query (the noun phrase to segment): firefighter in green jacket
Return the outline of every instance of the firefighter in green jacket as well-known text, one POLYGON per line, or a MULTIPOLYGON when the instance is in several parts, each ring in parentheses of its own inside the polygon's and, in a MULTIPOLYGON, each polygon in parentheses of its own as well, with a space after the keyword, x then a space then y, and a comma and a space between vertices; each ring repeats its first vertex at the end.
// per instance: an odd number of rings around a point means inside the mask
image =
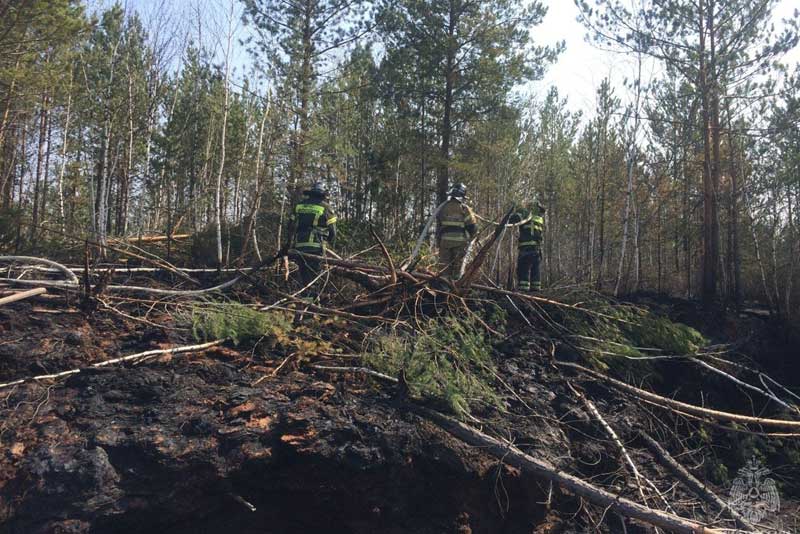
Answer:
POLYGON ((320 258, 301 257, 298 261, 298 265, 303 286, 310 284, 319 273, 321 258, 325 254, 326 246, 335 244, 337 218, 326 201, 328 194, 325 184, 317 181, 309 190, 303 191, 304 197, 293 209, 290 219, 290 224, 293 229, 293 244, 295 249, 302 253, 315 255, 320 258))
POLYGON ((445 275, 452 280, 459 278, 461 269, 469 244, 476 232, 476 221, 475 216, 471 209, 464 201, 466 194, 466 186, 460 182, 453 186, 448 194, 448 199, 437 214, 437 243, 439 251, 439 266, 445 275))
POLYGON ((530 219, 519 227, 519 233, 517 272, 519 290, 532 292, 541 291, 541 250, 544 226, 544 220, 543 216, 545 212, 544 206, 537 201, 528 206, 517 210, 512 216, 509 222, 518 223, 530 219))

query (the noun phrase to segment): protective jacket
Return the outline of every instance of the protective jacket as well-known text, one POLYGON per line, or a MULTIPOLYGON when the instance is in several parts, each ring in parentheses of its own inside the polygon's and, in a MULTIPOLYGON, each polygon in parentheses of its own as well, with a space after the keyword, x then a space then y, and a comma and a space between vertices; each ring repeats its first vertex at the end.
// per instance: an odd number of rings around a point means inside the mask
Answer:
POLYGON ((441 209, 437 215, 438 229, 437 240, 440 247, 450 248, 461 246, 465 247, 476 231, 476 218, 470 207, 455 198, 450 198, 441 209))
POLYGON ((518 258, 517 266, 518 288, 522 291, 541 291, 541 247, 543 236, 544 220, 541 213, 538 209, 520 208, 511 216, 509 223, 519 223, 529 219, 519 227, 518 258))
POLYGON ((328 204, 322 200, 312 196, 308 196, 295 206, 291 218, 291 223, 295 230, 294 235, 295 242, 294 247, 301 251, 316 254, 322 254, 326 243, 334 246, 336 237, 336 226, 337 218, 328 204))
POLYGON ((544 220, 541 215, 529 209, 520 209, 513 214, 509 221, 512 223, 518 223, 531 217, 529 221, 519 227, 519 239, 518 246, 521 252, 540 248, 542 243, 544 224, 544 220))

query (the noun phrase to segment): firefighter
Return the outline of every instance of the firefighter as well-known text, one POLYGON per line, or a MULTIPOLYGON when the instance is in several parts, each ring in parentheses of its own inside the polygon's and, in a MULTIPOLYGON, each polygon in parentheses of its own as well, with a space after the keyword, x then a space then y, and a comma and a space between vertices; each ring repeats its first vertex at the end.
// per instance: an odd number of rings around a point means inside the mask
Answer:
POLYGON ((512 216, 509 222, 517 223, 530 219, 519 227, 518 255, 517 272, 519 290, 527 292, 536 292, 541 290, 541 250, 544 226, 544 220, 543 216, 545 212, 544 206, 539 201, 535 201, 528 206, 518 209, 512 216))
POLYGON ((475 216, 471 209, 464 201, 466 193, 466 185, 457 182, 448 193, 448 199, 437 214, 437 243, 439 251, 439 265, 444 274, 453 281, 459 278, 462 264, 469 244, 476 232, 476 221, 475 216))
POLYGON ((326 246, 335 244, 337 218, 326 201, 328 194, 326 186, 323 182, 317 182, 308 190, 303 191, 304 197, 293 209, 290 220, 290 224, 293 229, 294 248, 300 252, 319 256, 319 258, 302 257, 298 259, 298 265, 303 286, 310 284, 319 273, 321 257, 325 255, 326 246))

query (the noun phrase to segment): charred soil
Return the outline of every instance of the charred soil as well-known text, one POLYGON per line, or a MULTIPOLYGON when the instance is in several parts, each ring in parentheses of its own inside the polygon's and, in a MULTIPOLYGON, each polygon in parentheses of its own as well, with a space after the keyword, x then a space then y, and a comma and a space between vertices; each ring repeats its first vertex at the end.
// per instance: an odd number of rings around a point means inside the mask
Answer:
MULTIPOLYGON (((531 533, 607 531, 648 531, 644 524, 615 517, 542 479, 534 478, 461 441, 411 411, 402 388, 357 372, 332 372, 306 365, 313 359, 294 357, 279 348, 227 344, 200 351, 84 371, 62 379, 35 381, 0 389, 0 533, 131 533, 135 532, 216 533, 350 532, 355 533, 531 533)), ((554 358, 577 359, 569 342, 530 330, 509 308, 508 334, 492 342, 501 406, 478 409, 465 420, 476 427, 481 423, 533 456, 630 499, 638 500, 643 490, 626 469, 620 451, 573 391, 583 391, 618 431, 634 463, 659 492, 645 486, 646 504, 661 509, 666 499, 675 513, 707 523, 725 524, 718 511, 696 498, 656 461, 636 435, 636 430, 648 431, 678 453, 695 474, 725 498, 737 466, 756 453, 769 466, 776 466, 782 498, 781 525, 788 525, 797 495, 797 438, 779 439, 735 432, 667 412, 554 365, 554 358)), ((168 315, 148 317, 158 328, 103 309, 87 316, 60 299, 22 301, 0 309, 0 382, 87 366, 120 355, 191 342, 168 315)), ((612 365, 607 371, 621 379, 641 380, 664 395, 746 413, 761 413, 767 403, 750 397, 723 378, 688 372, 687 362, 667 361, 648 364, 649 377, 612 365)), ((340 326, 308 317, 314 331, 325 340, 337 337, 340 326)), ((754 363, 742 352, 741 362, 754 363)))

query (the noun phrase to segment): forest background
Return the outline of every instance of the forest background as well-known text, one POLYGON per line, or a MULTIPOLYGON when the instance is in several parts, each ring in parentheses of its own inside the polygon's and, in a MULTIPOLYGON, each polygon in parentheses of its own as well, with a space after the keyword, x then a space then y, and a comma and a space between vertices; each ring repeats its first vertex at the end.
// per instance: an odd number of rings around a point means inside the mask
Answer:
MULTIPOLYGON (((202 0, 137 2, 133 5, 89 5, 77 0, 0 0, 0 250, 54 256, 82 253, 84 238, 105 245, 111 238, 191 234, 193 263, 214 266, 240 265, 276 251, 284 241, 286 213, 301 189, 315 179, 327 182, 340 220, 341 248, 354 250, 370 246, 369 226, 375 227, 398 257, 407 255, 427 219, 455 180, 469 185, 469 200, 483 218, 497 220, 509 207, 538 198, 547 208, 543 270, 545 286, 585 285, 619 295, 643 289, 702 299, 707 306, 739 307, 754 300, 788 321, 799 317, 800 69, 796 61, 798 12, 777 17, 778 0, 576 0, 574 8, 589 40, 618 67, 596 89, 592 107, 578 111, 555 87, 540 82, 564 51, 564 43, 546 43, 537 37, 549 9, 538 0, 202 0)), ((488 274, 507 284, 514 259, 510 231, 488 274)))

